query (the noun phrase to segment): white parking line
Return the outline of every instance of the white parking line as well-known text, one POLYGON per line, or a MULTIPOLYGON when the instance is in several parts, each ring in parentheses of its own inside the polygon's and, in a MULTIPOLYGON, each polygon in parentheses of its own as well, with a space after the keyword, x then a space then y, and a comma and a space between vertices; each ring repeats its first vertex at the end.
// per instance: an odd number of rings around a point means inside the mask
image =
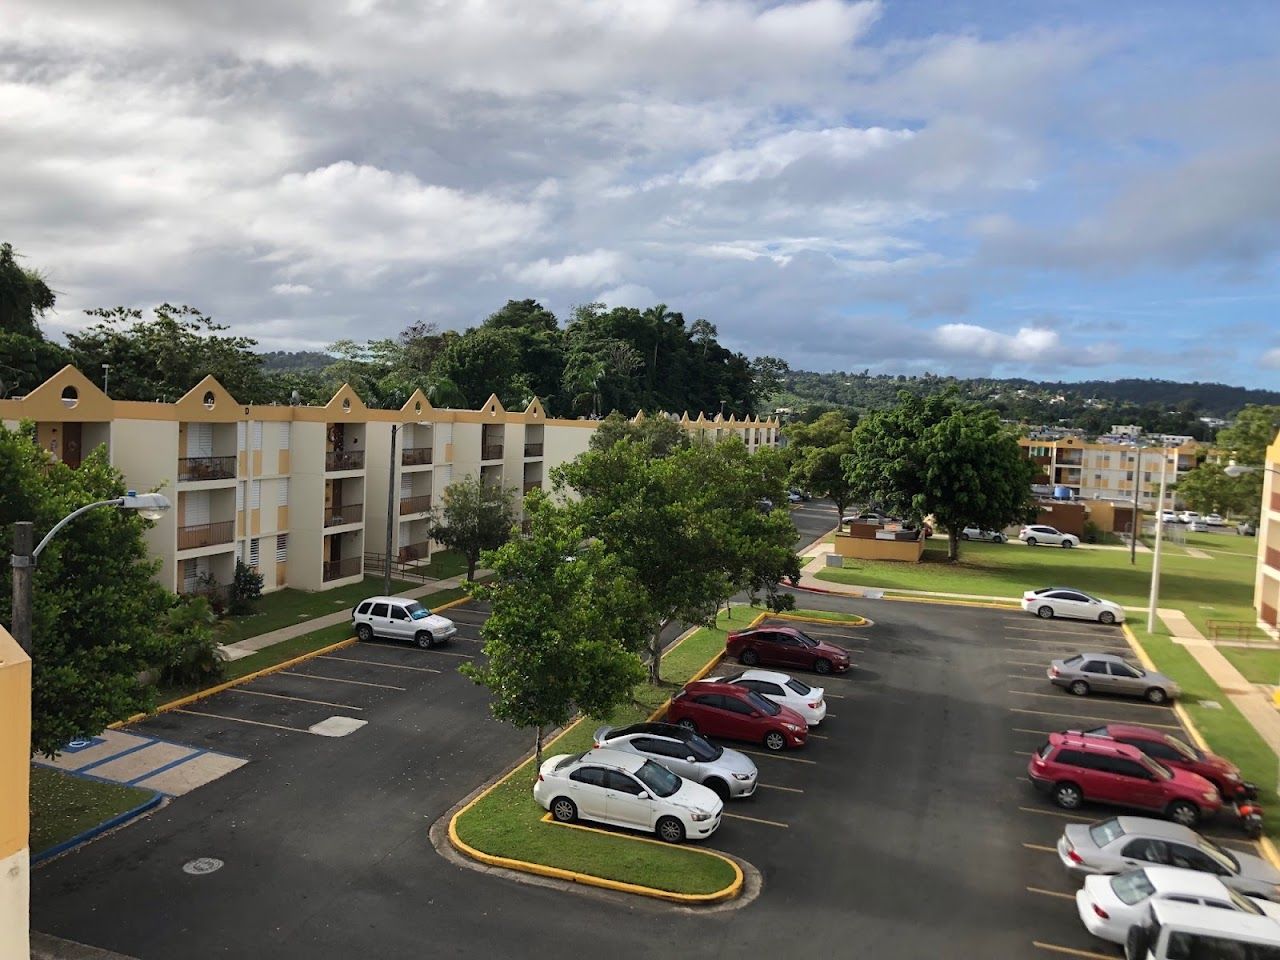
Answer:
POLYGON ((306 678, 351 684, 377 688, 388 689, 399 691, 405 691, 407 688, 391 685, 324 676, 291 671, 281 671, 281 675, 304 677, 306 678))
MULTIPOLYGON (((1005 641, 1015 641, 1030 642, 1070 648, 1084 648, 1086 644, 1076 643, 1063 643, 1054 639, 1043 639, 1031 637, 1013 636, 1006 636, 1005 641)), ((1100 653, 1112 649, 1129 650, 1128 646, 1122 641, 1112 643, 1109 639, 1105 644, 1100 642, 1088 645, 1090 649, 1100 653)))
POLYGON ((789 829, 789 825, 785 823, 776 821, 758 818, 726 812, 722 812, 723 817, 767 825, 785 829, 789 829))
POLYGON ((288 726, 205 712, 190 710, 183 708, 176 708, 173 712, 223 720, 300 733, 310 733, 308 729, 288 726))
POLYGON ((1048 951, 1083 958, 1087 960, 1115 960, 1114 955, 1105 955, 1100 953, 1038 941, 1033 941, 1033 946, 1048 951))
POLYGON ((828 740, 830 737, 826 735, 821 735, 812 733, 808 733, 808 737, 812 739, 828 740))
MULTIPOLYGON (((435 654, 473 659, 472 655, 453 653, 433 648, 427 649, 419 649, 418 652, 424 654, 435 654)), ((403 644, 398 644, 384 643, 376 641, 361 641, 362 645, 388 647, 403 650, 412 649, 403 644)))
MULTIPOLYGON (((1070 694, 1054 693, 1045 693, 1011 690, 1006 690, 1007 693, 1023 696, 1027 696, 1058 699, 1063 700, 1070 694)), ((1117 701, 1116 706, 1147 708, 1145 709, 1153 709, 1168 710, 1172 712, 1171 708, 1161 705, 1142 702, 1126 702, 1121 703, 1117 701)))
MULTIPOLYGON (((1080 720, 1092 720, 1104 723, 1111 723, 1124 724, 1134 722, 1129 720, 1093 715, 1034 710, 1010 707, 1011 712, 1042 716, 1060 716, 1080 720)), ((1142 725, 1182 731, 1181 725, 1156 723, 1148 721, 1142 725)))
POLYGON ((1087 636, 1120 637, 1121 635, 1112 628, 1104 626, 1098 630, 1073 630, 1066 626, 1056 627, 1032 626, 1029 620, 1003 623, 1004 629, 1017 629, 1027 632, 1037 632, 1059 634, 1075 634, 1087 636))
POLYGON ((803 789, 763 783, 763 782, 757 784, 758 788, 763 788, 788 792, 802 794, 805 792, 803 789))
POLYGON ((784 755, 779 753, 768 753, 740 748, 736 748, 739 752, 754 756, 758 756, 810 765, 817 765, 816 761, 784 755))
POLYGON ((1077 822, 1088 823, 1093 822, 1099 818, 1095 817, 1082 817, 1078 815, 1059 811, 1020 806, 1016 809, 1025 812, 1040 815, 1056 817, 1063 819, 1073 820, 1077 822))
POLYGON ((824 691, 824 697, 827 699, 845 699, 847 695, 838 695, 827 692, 824 691))
POLYGON ((1059 892, 1031 886, 1027 886, 1025 889, 1030 892, 1046 896, 1071 900, 1075 900, 1075 894, 1059 892))
POLYGON ((1027 849, 1034 850, 1040 852, 1057 853, 1056 847, 1024 842, 1020 845, 1027 849))
POLYGON ((273 698, 334 707, 358 711, 363 711, 364 707, 358 706, 277 694, 240 688, 232 688, 224 692, 273 698))
POLYGON ((376 666, 418 672, 442 673, 438 669, 426 667, 420 667, 396 664, 330 655, 324 655, 316 659, 339 661, 376 666))

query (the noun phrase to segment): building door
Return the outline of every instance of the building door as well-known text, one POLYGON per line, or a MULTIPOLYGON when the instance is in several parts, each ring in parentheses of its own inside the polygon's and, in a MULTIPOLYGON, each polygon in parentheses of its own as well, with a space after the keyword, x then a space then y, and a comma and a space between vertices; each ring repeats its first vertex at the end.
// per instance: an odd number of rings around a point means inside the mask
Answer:
POLYGON ((66 422, 63 429, 63 450, 61 454, 62 461, 71 468, 78 468, 82 460, 82 424, 78 422, 66 422))

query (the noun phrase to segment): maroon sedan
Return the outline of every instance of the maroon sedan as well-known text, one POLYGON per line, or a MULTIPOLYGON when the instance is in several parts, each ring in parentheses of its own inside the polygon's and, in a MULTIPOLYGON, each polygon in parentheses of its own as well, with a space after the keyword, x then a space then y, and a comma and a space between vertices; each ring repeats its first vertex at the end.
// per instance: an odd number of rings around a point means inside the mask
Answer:
POLYGON ((670 703, 667 714, 668 721, 704 735, 760 743, 772 751, 801 747, 806 741, 808 730, 807 721, 790 709, 768 700, 755 692, 733 684, 699 681, 688 684, 670 703))
POLYGON ((1232 800, 1251 797, 1256 794, 1256 787, 1242 779, 1238 767, 1226 759, 1198 749, 1178 738, 1162 731, 1138 725, 1122 724, 1109 724, 1082 732, 1086 736, 1103 738, 1134 747, 1167 767, 1188 771, 1199 775, 1213 784, 1225 799, 1232 800))
POLYGON ((767 665, 811 670, 820 674, 847 671, 850 666, 849 652, 838 646, 812 638, 799 629, 788 627, 768 627, 731 634, 726 641, 726 654, 747 666, 767 665))

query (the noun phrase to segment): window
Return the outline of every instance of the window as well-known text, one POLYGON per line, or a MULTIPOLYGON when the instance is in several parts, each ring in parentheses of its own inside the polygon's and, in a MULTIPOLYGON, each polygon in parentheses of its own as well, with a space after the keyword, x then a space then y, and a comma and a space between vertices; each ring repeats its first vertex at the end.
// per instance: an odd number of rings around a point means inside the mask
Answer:
POLYGON ((570 773, 570 779, 579 783, 600 787, 605 786, 605 770, 597 767, 582 767, 570 773))
POLYGON ((1086 595, 1075 592, 1066 591, 1056 594, 1058 598, 1074 602, 1085 603, 1090 602, 1090 598, 1086 595))
POLYGON ((619 771, 610 770, 605 772, 605 788, 635 796, 639 795, 643 790, 640 784, 630 776, 619 771))
POLYGON ((389 606, 386 602, 373 604, 372 617, 383 618, 388 617, 389 610, 389 606))
POLYGON ((245 482, 240 482, 236 484, 236 511, 239 512, 244 509, 245 493, 245 482))
POLYGON ((398 605, 390 605, 390 619, 397 621, 407 621, 410 619, 409 615, 403 607, 398 605))
POLYGON ((722 702, 724 698, 717 695, 704 694, 694 698, 693 702, 701 706, 716 708, 723 708, 722 702))
POLYGON ((277 506, 287 506, 289 502, 289 482, 288 477, 277 481, 277 506))
POLYGON ((669 797, 678 791, 682 782, 681 778, 660 765, 651 761, 647 761, 634 775, 657 797, 669 797))
POLYGON ((289 450, 291 439, 291 423, 287 422, 278 423, 278 446, 280 450, 289 450))
POLYGON ((249 554, 248 565, 252 567, 258 566, 260 562, 260 539, 254 538, 249 541, 249 554))
POLYGON ((754 681, 751 688, 756 692, 762 695, 770 695, 783 696, 784 692, 781 686, 775 683, 762 681, 754 681))
POLYGON ((1125 846, 1121 852, 1123 858, 1138 860, 1158 864, 1170 864, 1168 845, 1164 841, 1148 838, 1140 838, 1132 841, 1125 846))
POLYGON ((792 678, 787 681, 786 685, 793 691, 802 696, 806 696, 811 692, 812 688, 795 678, 792 678))
POLYGON ((246 450, 247 438, 247 429, 245 421, 237 421, 236 425, 237 429, 237 450, 242 451, 246 450))
POLYGON ((252 449, 261 451, 263 442, 263 421, 253 421, 252 426, 252 449))
POLYGON ((753 691, 747 694, 746 700, 749 705, 748 712, 752 708, 764 715, 769 716, 775 716, 779 714, 781 709, 778 705, 766 699, 753 691))
POLYGON ((721 697, 721 704, 719 704, 722 708, 739 715, 748 716, 752 713, 752 707, 743 701, 733 697, 721 697))
POLYGON ((1127 905, 1132 905, 1151 896, 1155 891, 1144 870, 1138 870, 1131 873, 1119 875, 1112 878, 1110 885, 1113 891, 1120 900, 1127 905))
POLYGON ((691 750, 673 741, 647 737, 632 740, 633 747, 640 751, 670 758, 682 759, 691 754, 691 750))
POLYGON ((261 504, 261 481, 255 480, 250 482, 250 496, 249 505, 251 509, 258 509, 261 504))
POLYGON ((1234 960, 1280 960, 1280 946, 1260 944, 1236 939, 1231 936, 1212 936, 1182 931, 1172 931, 1169 938, 1166 955, 1169 960, 1234 960))
POLYGON ((1083 673, 1106 674, 1107 670, 1106 663, 1102 661, 1095 660, 1086 662, 1080 669, 1083 673))
POLYGON ((1125 834, 1117 818, 1112 818, 1096 824, 1090 827, 1090 837, 1099 848, 1103 847, 1125 834))
POLYGON ((1064 749, 1057 754, 1056 762, 1084 769, 1097 770, 1104 770, 1103 766, 1099 761, 1104 759, 1097 755, 1078 750, 1064 749))
POLYGON ((1124 663, 1114 662, 1109 663, 1110 675, 1123 678, 1135 679, 1142 675, 1124 663))
POLYGON ((1152 776, 1143 766, 1136 762, 1122 757, 1101 757, 1103 764, 1103 769, 1107 772, 1138 780, 1151 780, 1152 776))
POLYGON ((356 613, 360 615, 367 615, 372 607, 372 603, 369 601, 363 601, 356 609, 356 613))
POLYGON ((284 563, 287 559, 287 544, 288 538, 287 534, 279 534, 276 538, 276 559, 277 563, 284 563))

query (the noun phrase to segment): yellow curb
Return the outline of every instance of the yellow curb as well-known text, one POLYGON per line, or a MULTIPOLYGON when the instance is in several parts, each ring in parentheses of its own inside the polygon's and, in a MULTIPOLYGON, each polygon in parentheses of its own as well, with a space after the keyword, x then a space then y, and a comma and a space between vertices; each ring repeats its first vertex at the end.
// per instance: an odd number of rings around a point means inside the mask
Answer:
POLYGON ((968 600, 907 595, 891 595, 885 594, 879 599, 900 602, 930 603, 932 604, 965 606, 1005 610, 1018 609, 1018 601, 1013 600, 1001 602, 977 601, 968 600))
POLYGON ((771 618, 829 625, 839 625, 856 628, 872 625, 872 621, 859 616, 856 621, 803 615, 786 612, 770 614, 771 618))
POLYGON ((464 596, 432 608, 432 612, 449 609, 456 606, 471 602, 472 598, 469 596, 464 596))
POLYGON ((351 637, 344 640, 261 669, 234 679, 160 705, 149 713, 139 713, 120 721, 108 725, 107 729, 116 729, 157 714, 169 711, 219 693, 262 676, 270 674, 296 664, 350 645, 357 642, 357 638, 351 637))

